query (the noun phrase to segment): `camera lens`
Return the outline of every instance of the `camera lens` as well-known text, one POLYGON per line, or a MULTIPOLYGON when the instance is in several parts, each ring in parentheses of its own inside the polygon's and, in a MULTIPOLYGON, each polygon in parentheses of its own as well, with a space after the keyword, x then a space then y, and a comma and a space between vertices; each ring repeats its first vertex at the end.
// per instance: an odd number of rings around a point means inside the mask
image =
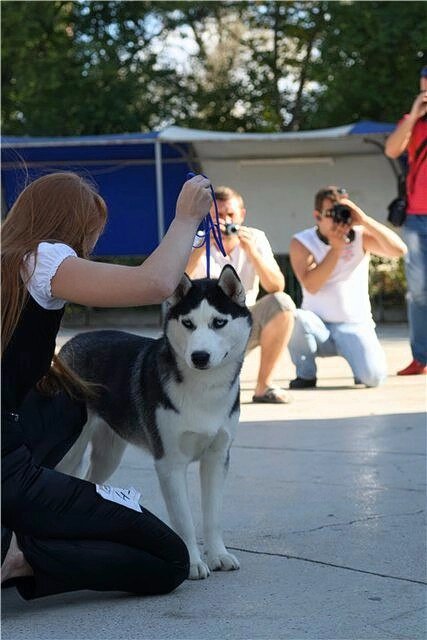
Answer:
POLYGON ((345 205, 335 204, 332 210, 332 217, 335 223, 341 223, 348 224, 351 220, 351 212, 350 208, 345 205))
POLYGON ((225 235, 233 235, 237 234, 240 228, 240 225, 233 223, 229 223, 225 225, 225 232, 224 230, 225 235))

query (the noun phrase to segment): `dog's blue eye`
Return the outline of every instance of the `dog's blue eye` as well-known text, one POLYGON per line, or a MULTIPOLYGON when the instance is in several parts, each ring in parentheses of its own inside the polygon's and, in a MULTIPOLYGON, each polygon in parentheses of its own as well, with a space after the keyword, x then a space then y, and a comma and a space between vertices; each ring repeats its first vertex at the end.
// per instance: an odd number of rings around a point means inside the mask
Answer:
POLYGON ((190 329, 195 329, 195 326, 191 320, 187 319, 183 319, 182 322, 182 324, 185 328, 190 329))
POLYGON ((213 328, 218 329, 223 328, 228 322, 229 321, 225 319, 215 318, 214 319, 212 323, 213 328))

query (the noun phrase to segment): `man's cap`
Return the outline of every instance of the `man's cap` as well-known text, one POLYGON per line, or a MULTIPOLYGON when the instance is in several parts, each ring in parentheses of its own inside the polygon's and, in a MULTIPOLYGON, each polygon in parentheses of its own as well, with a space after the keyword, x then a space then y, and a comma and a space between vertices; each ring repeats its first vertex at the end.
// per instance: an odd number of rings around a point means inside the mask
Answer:
POLYGON ((427 65, 423 67, 420 72, 420 77, 423 78, 427 78, 427 65))

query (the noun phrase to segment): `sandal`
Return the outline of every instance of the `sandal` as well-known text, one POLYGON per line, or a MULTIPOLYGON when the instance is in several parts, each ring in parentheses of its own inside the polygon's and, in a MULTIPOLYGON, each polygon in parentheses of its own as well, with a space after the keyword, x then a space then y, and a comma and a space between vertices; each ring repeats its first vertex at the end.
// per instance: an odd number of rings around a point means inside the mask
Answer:
POLYGON ((251 400, 255 403, 284 404, 287 404, 291 402, 292 398, 289 393, 285 390, 279 387, 270 387, 266 389, 263 395, 254 395, 251 400))

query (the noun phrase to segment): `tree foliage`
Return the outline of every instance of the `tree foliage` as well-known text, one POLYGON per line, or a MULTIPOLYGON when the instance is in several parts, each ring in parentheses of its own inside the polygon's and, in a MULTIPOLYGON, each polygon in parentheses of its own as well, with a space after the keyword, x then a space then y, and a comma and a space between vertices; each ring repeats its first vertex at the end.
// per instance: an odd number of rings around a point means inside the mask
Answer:
POLYGON ((173 123, 184 126, 235 131, 279 131, 335 126, 363 119, 394 121, 409 107, 417 90, 419 68, 426 63, 425 43, 426 15, 424 2, 365 2, 241 1, 178 2, 63 1, 56 0, 36 2, 2 2, 2 111, 3 133, 39 135, 75 135, 149 130, 173 123))
POLYGON ((175 91, 176 74, 170 70, 156 67, 157 56, 150 45, 154 35, 147 26, 151 13, 147 2, 80 2, 45 1, 39 2, 4 2, 2 14, 3 98, 2 110, 3 130, 12 133, 64 135, 95 134, 109 132, 137 131, 157 126, 167 114, 164 110, 175 91))
POLYGON ((325 126, 324 122, 341 124, 366 119, 393 122, 401 116, 403 110, 409 109, 419 89, 419 74, 421 67, 427 63, 426 47, 427 21, 426 3, 422 2, 372 2, 341 3, 327 3, 328 28, 324 31, 322 39, 318 46, 319 55, 310 66, 309 75, 322 88, 316 94, 314 103, 305 105, 308 111, 305 121, 307 127, 325 126))

